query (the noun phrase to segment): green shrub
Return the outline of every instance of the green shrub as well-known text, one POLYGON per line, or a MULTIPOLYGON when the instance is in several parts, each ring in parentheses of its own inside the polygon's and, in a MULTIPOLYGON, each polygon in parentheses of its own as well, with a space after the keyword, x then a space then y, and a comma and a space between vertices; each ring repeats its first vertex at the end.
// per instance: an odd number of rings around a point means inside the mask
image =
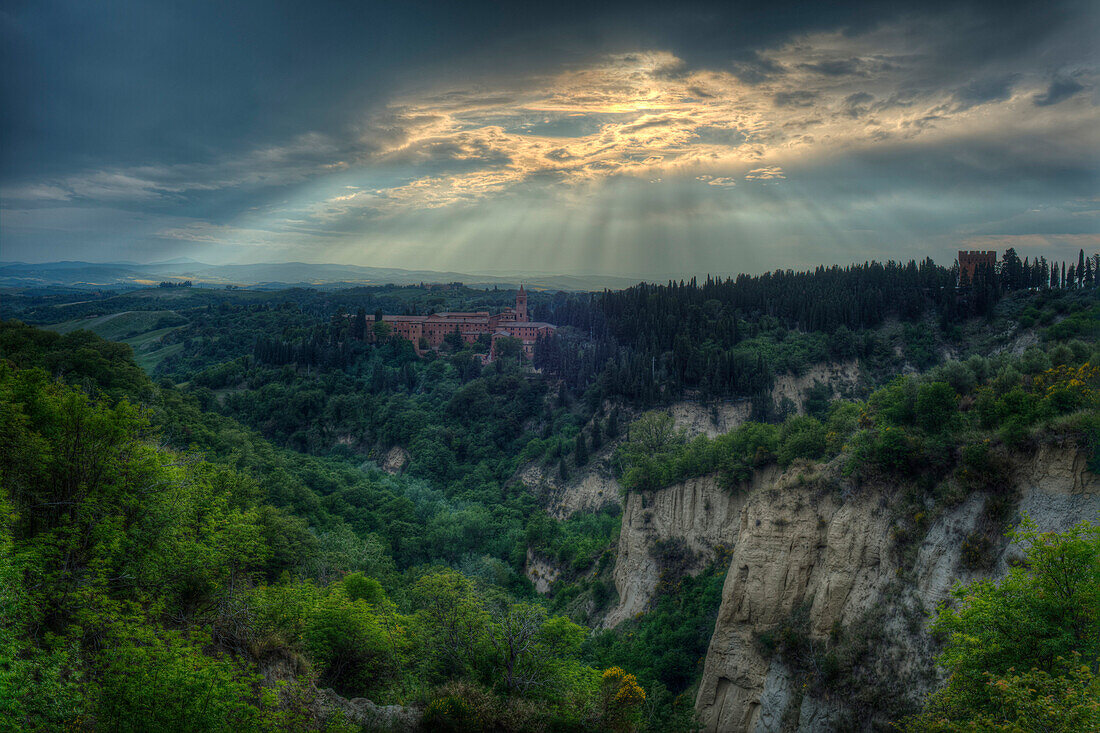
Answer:
POLYGON ((961 553, 961 560, 963 567, 975 570, 988 570, 992 568, 996 558, 993 554, 993 541, 983 532, 974 532, 969 534, 962 544, 961 553))
POLYGON ((903 727, 910 731, 1000 730, 1033 730, 1068 731, 1100 729, 1100 680, 1093 671, 1100 654, 1100 636, 1096 632, 1100 583, 1100 527, 1084 522, 1062 534, 1041 533, 1027 520, 1011 535, 1026 551, 1027 562, 1009 570, 1007 577, 997 582, 982 580, 954 589, 954 605, 942 604, 931 629, 947 642, 937 661, 948 673, 947 683, 930 697, 922 714, 906 721, 903 727))
POLYGON ((777 458, 781 466, 788 466, 794 459, 801 458, 817 460, 823 456, 826 448, 826 433, 825 428, 820 421, 812 416, 789 418, 783 425, 780 431, 777 458))
POLYGON ((929 433, 940 433, 951 429, 956 422, 958 398, 953 388, 945 382, 933 382, 919 386, 915 403, 915 417, 917 425, 929 433))
POLYGON ((898 377, 884 387, 876 391, 869 397, 868 402, 877 422, 894 426, 905 426, 913 424, 918 386, 917 381, 910 377, 898 377))
POLYGON ((886 427, 878 435, 874 448, 874 459, 879 468, 888 473, 901 473, 907 470, 915 454, 915 442, 903 429, 886 427))
POLYGON ((171 631, 139 639, 114 640, 102 653, 97 678, 95 711, 97 728, 119 731, 237 731, 258 728, 260 713, 253 690, 258 677, 225 656, 204 654, 202 647, 209 639, 191 638, 171 631))
POLYGON ((328 594, 310 616, 303 631, 303 638, 307 652, 318 668, 321 682, 346 696, 359 697, 375 696, 393 681, 401 667, 397 643, 384 621, 362 600, 352 600, 339 588, 328 594))

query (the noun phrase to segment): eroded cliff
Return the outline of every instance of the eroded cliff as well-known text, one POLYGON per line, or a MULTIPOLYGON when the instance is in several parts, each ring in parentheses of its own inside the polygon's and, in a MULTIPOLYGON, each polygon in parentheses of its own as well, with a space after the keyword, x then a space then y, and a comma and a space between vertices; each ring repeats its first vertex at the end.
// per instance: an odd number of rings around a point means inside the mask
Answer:
MULTIPOLYGON (((927 613, 947 597, 953 584, 983 575, 1002 576, 1017 548, 1004 541, 989 548, 995 556, 988 571, 975 569, 963 556, 967 539, 982 531, 988 494, 974 493, 933 522, 914 553, 898 552, 891 528, 902 487, 867 486, 855 491, 840 479, 834 467, 823 467, 821 474, 799 483, 790 481, 790 471, 744 500, 723 596, 697 697, 696 709, 707 731, 805 731, 870 728, 874 723, 885 723, 893 712, 917 704, 937 681, 932 659, 935 650, 925 628, 927 613), (801 640, 777 651, 776 630, 801 640)), ((1100 513, 1100 479, 1086 470, 1084 454, 1072 445, 1046 445, 1016 464, 1008 491, 1017 501, 1017 514, 1026 512, 1041 530, 1061 530, 1100 513)))
POLYGON ((633 492, 626 499, 613 579, 620 601, 606 616, 603 624, 609 628, 647 609, 663 573, 697 573, 713 559, 717 547, 731 547, 737 542, 743 507, 755 489, 776 479, 778 472, 773 469, 756 472, 753 480, 739 490, 730 491, 720 486, 716 476, 706 476, 692 479, 658 491, 633 492))
MULTIPOLYGON (((723 548, 731 556, 721 603, 697 695, 696 709, 707 731, 808 731, 869 728, 918 703, 939 682, 933 659, 937 648, 925 629, 929 614, 957 582, 1004 574, 1019 550, 1002 539, 1003 526, 990 530, 987 493, 973 493, 949 509, 927 507, 934 519, 906 549, 900 547, 894 530, 899 511, 905 511, 906 486, 867 483, 858 488, 843 477, 839 465, 796 465, 782 472, 773 467, 757 472, 751 482, 729 492, 713 477, 700 477, 655 492, 631 493, 626 499, 614 578, 620 600, 603 622, 611 627, 647 609, 665 571, 698 572, 723 548), (988 562, 978 567, 965 554, 968 540, 976 536, 992 536, 988 562), (678 547, 680 567, 668 569, 668 547, 678 547)), ((1026 512, 1042 530, 1061 530, 1100 513, 1100 479, 1086 470, 1084 453, 1074 445, 1049 444, 1015 460, 1003 494, 1013 498, 1013 520, 1026 512)))

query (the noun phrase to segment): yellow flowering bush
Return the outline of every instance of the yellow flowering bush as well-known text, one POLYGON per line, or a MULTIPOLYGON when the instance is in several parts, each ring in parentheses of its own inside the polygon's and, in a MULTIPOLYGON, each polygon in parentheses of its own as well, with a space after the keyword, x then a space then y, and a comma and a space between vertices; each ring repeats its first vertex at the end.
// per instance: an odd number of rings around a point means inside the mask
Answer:
POLYGON ((1086 362, 1078 367, 1063 365, 1047 370, 1033 378, 1032 386, 1035 393, 1040 396, 1047 410, 1055 414, 1062 414, 1097 405, 1097 388, 1100 384, 1100 369, 1086 362))
POLYGON ((615 666, 602 672, 603 710, 603 717, 610 729, 620 731, 632 730, 636 725, 642 705, 646 698, 645 691, 638 682, 636 676, 625 672, 622 668, 615 666))

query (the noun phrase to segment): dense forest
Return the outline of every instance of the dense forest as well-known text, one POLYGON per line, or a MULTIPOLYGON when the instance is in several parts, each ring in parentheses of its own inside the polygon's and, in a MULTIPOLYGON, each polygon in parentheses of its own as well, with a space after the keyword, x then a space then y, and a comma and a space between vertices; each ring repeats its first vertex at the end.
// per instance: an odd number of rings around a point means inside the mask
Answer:
MULTIPOLYGON (((597 628, 617 593, 611 579, 620 520, 617 504, 554 519, 518 474, 534 465, 562 485, 605 460, 626 492, 651 490, 712 473, 733 493, 758 467, 838 460, 856 481, 915 480, 896 525, 897 553, 908 553, 937 512, 966 499, 943 486, 997 493, 1007 453, 1058 436, 1089 447, 1093 471, 1100 470, 1100 303, 1095 256, 1064 269, 1008 255, 996 272, 979 271, 973 282, 933 263, 889 263, 653 285, 595 294, 531 293, 533 316, 559 324, 558 334, 538 343, 533 366, 516 353, 482 364, 487 343, 451 344, 422 358, 401 338, 366 339, 374 314, 502 307, 514 294, 450 286, 259 292, 171 288, 74 298, 71 293, 16 292, 5 298, 0 349, 0 728, 160 730, 359 729, 332 707, 351 697, 418 711, 427 730, 692 730, 694 693, 718 609, 728 558, 716 557, 702 573, 666 576, 648 612, 613 629, 597 628), (684 399, 751 404, 751 420, 715 438, 689 436, 661 408, 684 399), (862 378, 841 394, 813 384, 797 407, 772 393, 776 379, 837 362, 857 362, 862 378), (539 594, 525 570, 531 552, 564 569, 548 594, 539 594), (110 342, 84 329, 113 328, 110 342)), ((975 720, 989 729, 1046 716, 1054 730, 1097 726, 1100 533, 1084 525, 1061 536, 1020 533, 1032 560, 1002 581, 959 588, 957 607, 935 619, 948 685, 904 723, 912 730, 960 730, 975 720), (1006 625, 1027 623, 1026 639, 1002 633, 1006 625)), ((990 536, 1010 530, 1011 496, 988 506, 990 536)), ((986 568, 991 537, 974 537, 972 565, 986 568)), ((806 641, 793 632, 767 642, 794 655, 806 641)))
POLYGON ((978 269, 971 283, 957 267, 940 267, 930 260, 827 267, 805 272, 779 271, 762 275, 653 285, 643 283, 633 288, 554 301, 546 318, 559 325, 572 327, 581 337, 552 339, 537 351, 536 362, 579 390, 601 379, 607 391, 649 401, 687 393, 720 398, 758 395, 767 390, 777 374, 802 371, 810 364, 826 360, 861 359, 887 377, 902 366, 894 361, 878 330, 888 319, 908 325, 904 335, 907 362, 921 370, 936 362, 931 347, 933 324, 946 342, 963 345, 963 333, 957 325, 971 317, 990 318, 998 301, 1008 292, 1055 292, 1096 289, 1100 259, 1080 253, 1080 264, 1056 281, 1046 259, 1032 265, 1009 248, 998 270, 978 269))

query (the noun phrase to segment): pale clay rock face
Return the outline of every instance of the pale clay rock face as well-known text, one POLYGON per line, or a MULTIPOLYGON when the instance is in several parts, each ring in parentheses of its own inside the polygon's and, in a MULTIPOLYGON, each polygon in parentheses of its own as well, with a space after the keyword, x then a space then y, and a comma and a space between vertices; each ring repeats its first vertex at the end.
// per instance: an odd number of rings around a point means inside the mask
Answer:
POLYGON ((558 566, 528 548, 526 559, 525 572, 535 587, 536 593, 545 594, 549 592, 553 583, 560 577, 561 571, 558 566))
POLYGON ((574 475, 564 484, 559 480, 556 467, 546 468, 533 463, 522 470, 520 479, 530 490, 543 494, 543 502, 548 513, 556 519, 563 520, 577 512, 595 512, 608 505, 620 505, 622 489, 618 481, 613 477, 605 464, 607 459, 601 450, 601 454, 580 471, 574 471, 574 475))
MULTIPOLYGON (((902 618, 902 607, 914 599, 886 587, 898 573, 891 555, 890 511, 879 493, 865 490, 843 502, 833 494, 815 497, 815 490, 789 485, 789 471, 771 485, 788 484, 778 492, 756 489, 742 505, 738 531, 725 536, 727 545, 736 542, 723 591, 723 598, 695 705, 707 731, 831 731, 844 712, 839 702, 802 697, 797 711, 786 709, 795 701, 790 694, 791 680, 781 662, 763 659, 754 644, 754 635, 783 621, 802 603, 811 602, 811 637, 824 638, 835 623, 849 625, 878 603, 897 609, 894 617, 902 618)), ((1100 513, 1100 478, 1086 471, 1084 454, 1072 447, 1044 446, 1017 468, 1014 481, 1020 512, 1027 512, 1042 530, 1061 530, 1100 513)), ((914 597, 926 610, 933 610, 957 581, 967 582, 982 574, 960 568, 961 543, 977 527, 986 496, 977 493, 937 520, 930 529, 916 555, 914 597)), ((931 647, 923 630, 914 635, 901 623, 889 623, 886 633, 903 657, 915 656, 908 666, 930 665, 931 647)), ((996 563, 993 576, 1007 573, 1008 558, 1019 549, 1007 544, 996 563)), ((916 688, 912 693, 917 700, 928 690, 916 688)))
MULTIPOLYGON (((793 467, 782 473, 774 466, 755 473, 753 480, 734 493, 721 489, 715 476, 699 477, 656 492, 633 493, 627 496, 614 576, 620 600, 603 621, 608 628, 647 610, 661 572, 650 550, 659 540, 680 539, 697 555, 688 572, 701 572, 720 545, 733 552, 695 706, 707 731, 832 731, 844 717, 843 702, 793 694, 796 682, 780 661, 763 659, 753 642, 756 634, 784 621, 802 604, 810 604, 811 636, 824 639, 835 625, 850 626, 879 603, 887 607, 886 631, 908 670, 931 669, 932 645, 922 629, 915 635, 905 622, 906 614, 932 611, 958 581, 968 582, 982 574, 960 568, 961 544, 979 523, 986 496, 977 493, 934 522, 917 552, 912 574, 916 585, 900 594, 888 584, 899 576, 892 551, 890 502, 870 486, 844 499, 798 479, 822 468, 793 467)), ((1042 529, 1061 530, 1100 512, 1100 478, 1085 471, 1084 455, 1073 448, 1045 446, 1019 465, 1014 482, 1020 498, 1019 511, 1028 512, 1042 529)), ((995 565, 994 576, 1006 573, 1008 557, 1019 550, 1008 545, 995 565)), ((913 689, 914 699, 919 699, 927 689, 913 689)))
POLYGON ((390 474, 398 474, 404 471, 410 460, 410 455, 405 449, 399 446, 395 446, 389 450, 384 458, 381 466, 382 470, 390 474))
POLYGON ((659 579, 660 569, 650 550, 657 541, 681 539, 697 558, 688 569, 693 574, 702 570, 713 558, 715 548, 721 545, 731 547, 737 540, 741 525, 742 510, 750 494, 776 475, 775 468, 757 472, 745 491, 731 492, 721 488, 714 476, 696 478, 659 491, 629 494, 623 514, 623 522, 618 545, 614 576, 619 602, 604 619, 604 627, 611 627, 647 609, 659 579))
POLYGON ((857 497, 843 503, 831 494, 815 496, 819 491, 789 486, 776 494, 768 491, 756 493, 743 510, 741 528, 723 590, 723 599, 708 654, 696 706, 708 730, 779 730, 789 696, 775 694, 781 679, 771 671, 778 665, 769 663, 755 649, 754 634, 784 622, 800 604, 810 603, 811 635, 824 638, 835 624, 848 624, 871 603, 893 576, 893 568, 885 566, 891 540, 889 513, 874 496, 857 497))
MULTIPOLYGON (((597 511, 608 504, 621 504, 622 488, 613 475, 610 462, 617 441, 604 445, 587 465, 578 470, 565 482, 560 481, 556 468, 530 464, 521 470, 519 478, 527 486, 546 495, 545 503, 548 513, 560 520, 580 511, 597 511)), ((668 409, 677 428, 682 430, 690 437, 705 435, 712 438, 736 429, 750 418, 751 409, 749 401, 721 402, 710 405, 688 400, 672 404, 668 409)), ((778 404, 789 399, 799 413, 804 413, 804 392, 818 382, 829 384, 835 398, 842 390, 856 385, 860 377, 858 364, 854 361, 829 365, 816 365, 800 376, 782 375, 778 377, 772 391, 773 400, 778 404)), ((624 425, 635 416, 625 411, 622 416, 624 425)))

